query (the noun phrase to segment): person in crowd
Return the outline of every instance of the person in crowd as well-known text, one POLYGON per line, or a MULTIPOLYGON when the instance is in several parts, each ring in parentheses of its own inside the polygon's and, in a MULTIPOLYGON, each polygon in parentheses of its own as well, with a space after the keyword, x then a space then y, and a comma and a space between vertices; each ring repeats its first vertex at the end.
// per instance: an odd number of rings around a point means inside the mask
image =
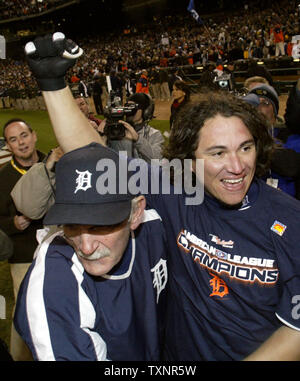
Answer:
POLYGON ((179 69, 177 68, 176 67, 175 71, 170 73, 169 75, 169 79, 168 84, 169 82, 169 87, 170 93, 172 93, 174 84, 177 81, 183 81, 183 79, 179 74, 179 69))
MULTIPOLYGON (((10 195, 11 190, 23 174, 25 174, 32 165, 43 160, 45 155, 36 149, 37 136, 28 123, 21 119, 14 118, 6 122, 3 128, 3 136, 9 149, 12 153, 12 159, 0 169, 0 225, 2 230, 9 236, 13 243, 14 249, 13 254, 9 259, 11 273, 13 284, 14 298, 17 299, 18 290, 26 272, 28 269, 32 260, 34 252, 37 246, 36 231, 42 227, 42 221, 38 220, 32 221, 28 216, 24 215, 17 210, 10 195)), ((25 345, 15 331, 12 324, 11 336, 10 351, 14 360, 29 360, 31 356, 25 345)))
POLYGON ((153 117, 155 105, 152 99, 148 94, 142 93, 134 93, 128 99, 126 105, 137 105, 132 115, 126 115, 126 121, 119 119, 119 123, 124 125, 125 130, 124 132, 125 136, 119 139, 113 139, 105 133, 105 126, 109 125, 105 119, 99 127, 99 130, 105 138, 107 138, 106 142, 108 146, 117 151, 126 151, 129 157, 141 158, 148 162, 149 162, 153 159, 161 159, 164 142, 164 138, 159 130, 152 127, 148 124, 153 117))
POLYGON ((56 164, 56 191, 55 204, 51 207, 44 220, 45 225, 60 225, 62 229, 49 237, 40 245, 23 283, 17 305, 14 321, 18 331, 28 345, 35 360, 44 361, 156 361, 161 359, 162 339, 162 320, 164 313, 166 285, 168 280, 164 231, 159 215, 153 210, 145 210, 145 198, 131 193, 129 189, 124 193, 118 186, 114 195, 106 191, 105 181, 100 186, 101 176, 107 177, 106 169, 100 170, 101 160, 106 163, 109 159, 121 177, 125 175, 124 170, 120 173, 121 159, 116 152, 99 144, 93 143, 87 146, 65 154, 56 164))
MULTIPOLYGON (((300 199, 299 187, 300 173, 300 152, 293 149, 293 145, 289 146, 282 141, 281 136, 286 136, 289 130, 287 127, 285 128, 281 128, 275 139, 276 145, 272 157, 271 165, 268 174, 264 176, 265 181, 270 185, 274 187, 285 191, 295 198, 300 199), (280 136, 280 139, 277 137, 280 136)), ((246 102, 258 108, 260 107, 261 100, 259 96, 253 93, 251 93, 241 98, 246 102)), ((270 113, 263 114, 265 115, 267 122, 270 113)), ((273 120, 275 118, 271 115, 273 120)))
POLYGON ((278 95, 276 91, 272 86, 265 84, 259 84, 251 88, 248 94, 256 94, 259 98, 260 103, 258 107, 260 111, 264 114, 266 118, 269 122, 271 124, 272 130, 271 132, 273 137, 276 137, 278 133, 278 129, 276 125, 277 118, 279 111, 279 99, 278 95))
MULTIPOLYGON (((144 68, 148 70, 152 67, 159 65, 159 59, 162 49, 165 63, 169 68, 178 65, 186 65, 187 55, 190 50, 201 59, 194 60, 195 65, 199 61, 203 65, 207 62, 208 56, 216 62, 219 50, 224 61, 242 58, 240 51, 249 53, 249 57, 253 56, 256 44, 262 45, 266 56, 275 56, 275 47, 270 39, 270 28, 275 22, 273 14, 278 13, 276 2, 268 6, 268 2, 249 7, 247 17, 243 12, 237 13, 227 13, 226 1, 222 3, 226 11, 226 21, 220 12, 205 19, 205 25, 211 36, 208 40, 207 33, 200 33, 196 24, 191 24, 190 15, 185 12, 178 12, 170 18, 166 15, 157 16, 156 24, 135 25, 135 31, 120 41, 118 30, 101 33, 101 38, 96 37, 89 39, 83 37, 79 44, 88 52, 86 57, 76 65, 74 73, 82 75, 86 83, 92 81, 95 72, 110 72, 111 68, 117 68, 120 72, 124 66, 137 72, 144 68), (168 32, 169 46, 174 48, 168 49, 163 45, 161 40, 162 28, 168 32), (237 44, 241 45, 240 49, 234 48, 237 44), (248 20, 245 26, 245 16, 248 20)), ((0 65, 0 70, 5 70, 5 75, 0 80, 0 86, 4 81, 4 88, 25 90, 32 86, 36 88, 35 80, 28 75, 25 61, 16 60, 7 57, 0 65)), ((298 35, 298 21, 294 11, 294 2, 283 0, 281 4, 280 20, 277 21, 284 27, 284 36, 286 41, 293 36, 298 35)), ((11 1, 12 13, 16 12, 16 1, 11 1)), ((39 17, 31 19, 32 22, 39 23, 39 17)), ((5 17, 4 11, 1 16, 5 17)), ((74 78, 78 82, 78 77, 74 78)), ((106 103, 104 98, 102 103, 106 103)))
POLYGON ((102 115, 103 113, 102 95, 103 91, 102 87, 101 80, 100 76, 96 75, 95 78, 93 85, 93 91, 92 91, 95 108, 98 115, 102 115))
POLYGON ((167 70, 164 68, 160 68, 159 71, 159 78, 160 88, 161 100, 164 101, 169 101, 171 98, 171 96, 169 88, 169 79, 167 70))
POLYGON ((288 97, 284 117, 287 128, 285 136, 282 134, 277 134, 278 138, 284 140, 286 147, 293 149, 299 152, 300 148, 300 129, 299 125, 300 111, 300 80, 298 79, 291 90, 288 97))
MULTIPOLYGON (((197 159, 204 160, 204 197, 201 204, 187 205, 185 192, 168 194, 146 194, 147 203, 158 211, 165 226, 168 250, 168 295, 164 344, 164 359, 181 361, 222 360, 300 360, 300 324, 293 297, 298 294, 300 279, 300 263, 297 259, 300 203, 257 178, 267 171, 274 146, 265 118, 255 108, 227 92, 214 92, 200 95, 193 102, 189 102, 174 123, 165 156, 169 160, 176 158, 182 160, 191 159, 195 175, 201 177, 197 159)), ((68 152, 91 142, 104 142, 81 115, 62 76, 72 64, 72 59, 61 58, 59 67, 52 71, 50 88, 43 75, 46 67, 53 64, 53 57, 44 53, 53 50, 51 38, 45 37, 43 41, 43 56, 36 47, 35 56, 27 56, 32 71, 37 79, 50 115, 56 136, 64 151, 68 152), (72 125, 72 129, 66 128, 66 120, 72 125)), ((64 46, 76 58, 79 48, 65 39, 64 46)))
MULTIPOLYGON (((294 86, 291 90, 288 97, 284 117, 286 125, 286 129, 282 129, 278 131, 277 138, 282 141, 284 148, 295 151, 300 154, 300 129, 299 125, 300 111, 300 80, 298 79, 294 86)), ((299 175, 295 177, 295 197, 300 200, 300 177, 299 175)), ((297 165, 297 158, 289 164, 285 161, 286 165, 286 169, 296 171, 299 166, 299 162, 297 165)))
POLYGON ((100 125, 102 121, 101 119, 95 117, 93 113, 90 110, 89 104, 87 99, 81 96, 75 96, 75 99, 77 104, 79 108, 89 121, 92 127, 97 130, 100 125))
POLYGON ((153 100, 160 100, 161 98, 160 86, 159 77, 159 69, 156 67, 151 69, 149 79, 150 85, 150 89, 152 89, 153 96, 153 100))
MULTIPOLYGON (((300 144, 298 144, 298 151, 295 146, 291 143, 293 139, 289 142, 284 143, 277 137, 285 135, 287 130, 286 126, 280 128, 276 127, 276 122, 279 109, 279 99, 278 95, 273 87, 265 84, 261 84, 253 87, 249 92, 249 94, 256 95, 258 96, 259 102, 258 108, 266 118, 270 126, 270 133, 279 144, 284 148, 297 150, 295 151, 300 152, 300 144)), ((299 194, 298 184, 299 180, 292 177, 287 177, 284 173, 278 174, 273 170, 273 162, 270 171, 266 176, 266 180, 269 185, 276 187, 287 193, 293 197, 296 197, 296 194, 299 194)))
MULTIPOLYGON (((111 88, 114 93, 114 95, 120 98, 122 104, 123 98, 123 85, 119 75, 115 70, 111 70, 109 77, 110 77, 111 88)), ((109 95, 110 97, 110 94, 109 95)))
POLYGON ((283 56, 285 56, 284 40, 284 34, 282 29, 280 25, 278 24, 273 28, 271 30, 271 36, 275 44, 275 55, 276 57, 280 55, 283 56))
POLYGON ((82 77, 79 78, 78 87, 78 91, 81 96, 87 99, 91 94, 90 95, 90 90, 85 82, 82 77))
POLYGON ((235 63, 232 61, 231 61, 226 64, 228 65, 223 67, 225 68, 223 70, 224 74, 226 74, 230 75, 231 90, 233 90, 233 91, 237 89, 236 79, 235 68, 235 63))
POLYGON ((189 87, 189 85, 185 82, 181 80, 178 80, 174 82, 173 86, 172 97, 173 101, 171 105, 170 124, 170 130, 172 127, 172 125, 177 114, 184 105, 189 101, 191 93, 189 87))
POLYGON ((127 101, 128 97, 136 92, 136 79, 134 74, 132 73, 130 73, 125 75, 125 85, 126 99, 127 101))
POLYGON ((141 72, 141 75, 138 81, 137 80, 136 89, 136 93, 142 93, 149 94, 149 85, 148 74, 147 70, 143 69, 141 72))
POLYGON ((244 83, 244 88, 249 92, 252 88, 261 84, 265 84, 270 85, 267 79, 263 77, 258 76, 254 76, 246 79, 244 83))
MULTIPOLYGON (((97 72, 96 75, 97 76, 99 81, 102 88, 102 105, 105 107, 107 104, 108 99, 107 82, 106 77, 104 72, 100 71, 101 72, 97 72)), ((94 80, 95 76, 95 74, 93 78, 94 80)))

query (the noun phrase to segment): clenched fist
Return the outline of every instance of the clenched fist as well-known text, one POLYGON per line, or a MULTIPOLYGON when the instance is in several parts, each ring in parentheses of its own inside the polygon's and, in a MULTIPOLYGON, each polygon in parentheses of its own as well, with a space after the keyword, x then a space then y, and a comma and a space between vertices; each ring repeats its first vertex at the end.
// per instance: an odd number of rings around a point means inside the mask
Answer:
POLYGON ((66 87, 65 78, 66 73, 76 62, 77 58, 81 56, 83 52, 83 50, 71 40, 65 38, 64 34, 59 32, 53 33, 55 34, 37 38, 32 42, 28 42, 25 47, 25 53, 32 72, 36 79, 39 86, 42 91, 55 91, 66 87))

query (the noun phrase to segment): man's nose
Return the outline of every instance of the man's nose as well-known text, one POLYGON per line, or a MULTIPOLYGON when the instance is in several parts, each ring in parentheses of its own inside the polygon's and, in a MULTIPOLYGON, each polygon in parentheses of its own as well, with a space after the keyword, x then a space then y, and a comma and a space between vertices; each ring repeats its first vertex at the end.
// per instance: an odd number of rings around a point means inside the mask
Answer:
POLYGON ((234 174, 239 174, 243 171, 244 167, 243 163, 241 159, 237 153, 233 153, 229 155, 228 156, 226 166, 226 170, 234 174))
POLYGON ((88 255, 86 256, 93 254, 95 250, 96 250, 98 246, 98 242, 96 241, 92 235, 86 233, 82 233, 80 236, 80 243, 79 248, 83 254, 88 255))
POLYGON ((19 137, 18 140, 18 144, 20 145, 24 144, 25 140, 23 137, 19 137))

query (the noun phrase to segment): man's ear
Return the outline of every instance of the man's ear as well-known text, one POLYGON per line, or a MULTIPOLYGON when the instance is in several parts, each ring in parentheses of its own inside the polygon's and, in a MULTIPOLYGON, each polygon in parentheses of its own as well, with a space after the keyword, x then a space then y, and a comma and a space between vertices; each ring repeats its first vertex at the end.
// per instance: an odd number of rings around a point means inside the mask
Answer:
POLYGON ((140 224, 143 220, 145 207, 146 207, 146 200, 144 196, 139 196, 135 198, 136 202, 136 203, 135 207, 133 211, 133 215, 131 217, 130 228, 131 230, 135 230, 140 224))

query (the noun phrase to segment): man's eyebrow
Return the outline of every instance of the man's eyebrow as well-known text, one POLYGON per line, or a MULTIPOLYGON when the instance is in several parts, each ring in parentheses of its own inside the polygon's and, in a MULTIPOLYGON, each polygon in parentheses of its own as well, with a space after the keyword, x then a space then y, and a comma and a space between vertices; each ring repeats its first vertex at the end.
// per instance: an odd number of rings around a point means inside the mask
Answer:
POLYGON ((245 141, 246 142, 241 143, 240 147, 241 147, 248 144, 255 144, 255 142, 254 138, 252 138, 245 141))
POLYGON ((16 136, 11 136, 7 138, 8 141, 14 139, 18 137, 16 136))
POLYGON ((207 152, 220 149, 226 149, 226 146, 220 145, 215 145, 217 146, 212 146, 207 148, 205 151, 207 152))
MULTIPOLYGON (((223 145, 216 145, 214 146, 209 147, 204 151, 208 152, 216 150, 220 150, 228 148, 227 147, 223 145)), ((255 142, 253 138, 251 139, 249 139, 245 141, 240 144, 239 148, 243 147, 245 145, 250 144, 254 144, 255 142)))

